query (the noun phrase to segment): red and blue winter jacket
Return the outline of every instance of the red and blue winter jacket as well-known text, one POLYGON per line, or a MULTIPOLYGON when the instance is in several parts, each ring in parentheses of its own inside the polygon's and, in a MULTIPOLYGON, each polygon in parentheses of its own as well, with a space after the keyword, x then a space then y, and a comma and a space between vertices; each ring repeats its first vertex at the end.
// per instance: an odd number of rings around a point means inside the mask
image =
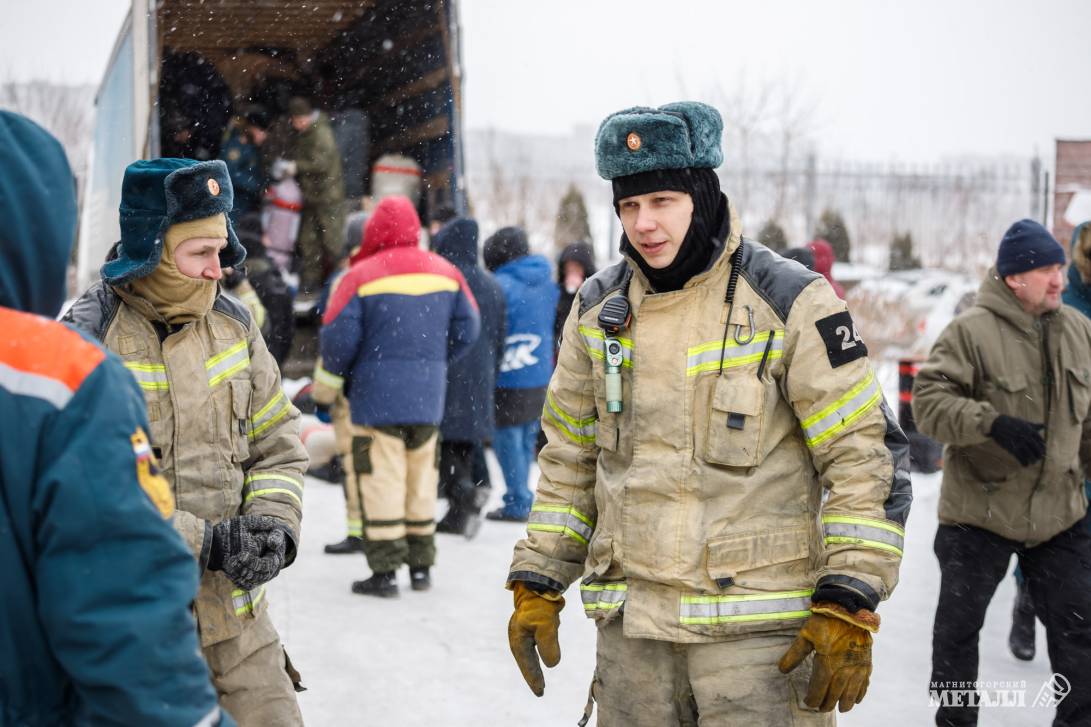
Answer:
MULTIPOLYGON (((374 426, 422 424, 440 425, 444 410, 448 363, 466 352, 479 335, 480 321, 476 302, 460 271, 438 255, 417 248, 415 236, 379 242, 377 252, 354 265, 338 284, 331 297, 319 342, 324 369, 342 378, 355 425, 374 426)), ((382 202, 369 220, 367 234, 382 216, 382 202)))

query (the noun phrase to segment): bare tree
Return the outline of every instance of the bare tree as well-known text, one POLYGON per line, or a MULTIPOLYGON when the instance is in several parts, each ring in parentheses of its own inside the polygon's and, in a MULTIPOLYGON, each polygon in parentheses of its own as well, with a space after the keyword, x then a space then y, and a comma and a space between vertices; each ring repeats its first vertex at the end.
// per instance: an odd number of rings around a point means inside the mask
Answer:
POLYGON ((0 72, 0 107, 19 113, 38 123, 53 134, 61 143, 65 150, 74 173, 81 180, 84 174, 92 129, 94 90, 92 86, 71 86, 42 81, 15 82, 8 73, 0 72))

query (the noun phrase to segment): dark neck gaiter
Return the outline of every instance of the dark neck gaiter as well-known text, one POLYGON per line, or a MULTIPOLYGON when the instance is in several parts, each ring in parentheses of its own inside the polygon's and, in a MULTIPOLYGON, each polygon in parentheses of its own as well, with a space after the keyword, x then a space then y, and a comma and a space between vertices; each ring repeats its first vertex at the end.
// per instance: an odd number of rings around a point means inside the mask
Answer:
POLYGON ((615 211, 618 212, 618 201, 626 197, 664 190, 681 191, 690 195, 694 205, 692 221, 676 257, 668 267, 659 269, 649 266, 623 231, 619 250, 634 261, 657 293, 679 290, 694 276, 707 269, 712 260, 713 254, 723 243, 715 238, 722 232, 727 219, 727 201, 721 192, 718 178, 713 170, 704 168, 692 168, 677 170, 659 170, 613 179, 615 211))

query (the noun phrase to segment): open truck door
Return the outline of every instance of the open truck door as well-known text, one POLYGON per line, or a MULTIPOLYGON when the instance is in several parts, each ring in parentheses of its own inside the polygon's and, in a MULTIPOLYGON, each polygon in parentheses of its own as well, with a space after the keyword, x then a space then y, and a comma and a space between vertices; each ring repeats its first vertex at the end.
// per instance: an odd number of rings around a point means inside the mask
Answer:
POLYGON ((310 0, 303 4, 268 0, 134 0, 96 98, 96 122, 79 237, 78 278, 81 290, 93 283, 109 249, 120 236, 117 213, 124 167, 135 159, 161 157, 164 147, 171 147, 180 119, 203 133, 211 125, 218 133, 204 135, 198 154, 218 155, 221 114, 208 107, 209 118, 190 118, 179 107, 179 96, 185 92, 213 107, 225 96, 229 115, 258 102, 275 115, 285 113, 289 96, 303 94, 332 118, 343 163, 346 197, 352 202, 370 191, 369 171, 378 157, 395 153, 415 160, 422 172, 422 196, 418 207, 424 220, 436 206, 449 205, 459 212, 465 212, 461 139, 461 54, 456 0, 310 0), (179 68, 203 67, 207 76, 181 74, 182 82, 173 82, 179 68), (193 87, 215 84, 217 93, 193 87))

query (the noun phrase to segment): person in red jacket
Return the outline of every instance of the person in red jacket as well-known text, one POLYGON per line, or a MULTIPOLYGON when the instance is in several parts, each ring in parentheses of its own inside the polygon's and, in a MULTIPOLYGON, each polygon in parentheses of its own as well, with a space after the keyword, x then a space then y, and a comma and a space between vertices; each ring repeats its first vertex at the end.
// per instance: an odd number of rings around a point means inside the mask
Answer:
POLYGON ((420 219, 407 197, 390 196, 378 203, 365 227, 363 247, 377 250, 353 266, 333 291, 320 336, 322 366, 329 374, 343 379, 352 422, 351 471, 346 476, 356 479, 362 502, 365 553, 373 575, 352 585, 353 593, 391 598, 399 593, 394 573, 402 563, 409 564, 412 590, 428 590, 435 553, 434 540, 438 474, 436 453, 439 427, 444 411, 448 362, 467 352, 480 333, 478 306, 462 274, 449 261, 419 248, 420 219))
POLYGON ((839 298, 845 299, 845 289, 832 277, 832 268, 836 258, 832 247, 829 242, 821 238, 817 238, 807 245, 808 249, 814 254, 814 271, 824 276, 831 285, 839 298))

